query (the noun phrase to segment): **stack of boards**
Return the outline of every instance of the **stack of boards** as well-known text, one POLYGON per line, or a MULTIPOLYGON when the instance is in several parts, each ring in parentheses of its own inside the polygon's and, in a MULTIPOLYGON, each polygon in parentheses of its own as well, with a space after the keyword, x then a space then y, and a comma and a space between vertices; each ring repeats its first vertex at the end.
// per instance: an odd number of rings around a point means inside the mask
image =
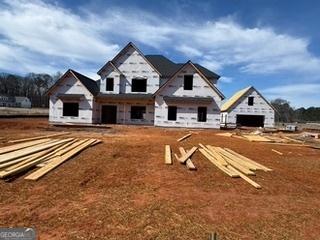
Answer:
POLYGON ((26 179, 31 180, 37 180, 66 161, 70 159, 83 150, 87 148, 96 145, 102 141, 95 139, 89 139, 67 138, 61 139, 53 137, 69 134, 67 133, 60 133, 56 134, 10 141, 8 142, 14 144, 0 148, 0 178, 11 178, 32 169, 39 167, 33 172, 24 178, 26 179))
MULTIPOLYGON (((180 147, 179 149, 181 154, 180 158, 176 153, 175 156, 178 162, 186 164, 189 169, 193 166, 195 170, 194 164, 191 161, 191 156, 198 150, 212 163, 219 169, 224 173, 233 178, 239 177, 243 179, 247 182, 255 187, 255 188, 260 189, 261 187, 260 185, 248 177, 254 175, 257 170, 261 170, 267 172, 272 170, 232 150, 228 148, 215 147, 210 145, 199 144, 200 148, 194 147, 191 150, 187 151, 180 147)), ((171 149, 169 145, 165 145, 165 164, 172 164, 171 149)))

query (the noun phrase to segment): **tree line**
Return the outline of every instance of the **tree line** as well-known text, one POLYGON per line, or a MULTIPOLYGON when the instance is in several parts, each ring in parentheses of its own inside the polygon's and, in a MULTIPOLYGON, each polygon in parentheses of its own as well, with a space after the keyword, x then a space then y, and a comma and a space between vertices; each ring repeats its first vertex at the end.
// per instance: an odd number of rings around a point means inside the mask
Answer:
POLYGON ((24 76, 16 75, 17 74, 0 73, 0 96, 21 96, 28 97, 31 102, 33 107, 48 107, 48 97, 45 92, 60 78, 62 74, 58 72, 52 75, 46 74, 42 74, 30 73, 24 76))
POLYGON ((294 109, 287 100, 281 99, 280 98, 272 101, 271 100, 271 104, 276 110, 276 115, 275 113, 276 121, 277 122, 283 122, 287 123, 294 122, 319 122, 320 120, 320 107, 310 107, 306 109, 305 107, 294 109))
MULTIPOLYGON (((33 107, 48 107, 49 100, 46 94, 47 90, 62 76, 62 73, 58 72, 52 75, 48 74, 42 74, 30 73, 24 76, 16 75, 17 74, 0 73, 0 96, 23 96, 28 97, 31 101, 33 107)), ((316 107, 302 108, 295 109, 291 106, 289 102, 283 99, 276 99, 270 102, 276 110, 276 122, 299 122, 316 121, 320 121, 320 107, 316 107)))

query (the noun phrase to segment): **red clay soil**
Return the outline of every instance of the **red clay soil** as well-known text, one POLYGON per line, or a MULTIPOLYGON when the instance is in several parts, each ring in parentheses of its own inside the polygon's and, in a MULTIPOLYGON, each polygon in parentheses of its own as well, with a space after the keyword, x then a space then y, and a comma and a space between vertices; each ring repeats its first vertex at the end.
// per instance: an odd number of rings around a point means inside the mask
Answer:
POLYGON ((320 150, 303 147, 281 146, 251 142, 235 138, 216 136, 217 130, 194 130, 191 137, 180 143, 175 140, 189 132, 185 129, 169 129, 150 127, 126 126, 113 126, 109 129, 101 129, 61 128, 48 126, 46 119, 0 119, 1 138, 16 139, 21 137, 42 135, 54 131, 71 131, 71 136, 100 138, 103 143, 86 150, 36 182, 24 180, 22 176, 10 182, 0 181, 0 227, 13 227, 18 226, 35 227, 41 239, 71 240, 88 239, 208 239, 210 232, 217 232, 220 239, 320 239, 320 150), (240 178, 233 179, 224 174, 198 152, 191 158, 199 170, 191 171, 176 161, 170 166, 164 164, 164 144, 171 144, 174 152, 178 152, 178 147, 182 146, 188 149, 201 143, 217 146, 228 147, 252 159, 273 169, 273 173, 258 171, 256 176, 250 177, 261 185, 262 189, 258 190, 240 178), (281 156, 271 151, 272 148, 285 154, 281 156))

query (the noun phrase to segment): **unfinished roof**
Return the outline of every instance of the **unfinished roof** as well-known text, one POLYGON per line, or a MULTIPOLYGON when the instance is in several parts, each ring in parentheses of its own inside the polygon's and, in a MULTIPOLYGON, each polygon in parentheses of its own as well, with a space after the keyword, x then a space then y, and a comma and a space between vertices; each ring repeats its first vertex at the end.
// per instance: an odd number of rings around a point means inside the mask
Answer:
POLYGON ((87 90, 93 95, 97 95, 99 92, 99 87, 96 81, 91 79, 90 78, 75 71, 76 70, 68 69, 63 76, 58 80, 48 89, 46 93, 48 94, 57 86, 59 82, 66 78, 67 75, 68 77, 68 74, 72 74, 72 76, 73 76, 82 83, 87 90))
POLYGON ((253 88, 254 87, 250 86, 246 88, 245 88, 241 90, 240 90, 234 94, 231 98, 224 103, 221 108, 221 111, 228 111, 233 105, 234 107, 234 103, 235 105, 240 98, 241 100, 241 97, 245 95, 251 88, 253 88))

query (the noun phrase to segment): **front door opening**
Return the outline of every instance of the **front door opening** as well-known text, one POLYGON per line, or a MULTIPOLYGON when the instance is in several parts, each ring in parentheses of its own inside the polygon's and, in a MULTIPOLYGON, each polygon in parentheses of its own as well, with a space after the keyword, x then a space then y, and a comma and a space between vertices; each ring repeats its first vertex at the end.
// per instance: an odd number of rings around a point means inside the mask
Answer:
POLYGON ((109 105, 103 105, 101 111, 101 123, 110 124, 116 124, 117 120, 117 106, 109 105))

